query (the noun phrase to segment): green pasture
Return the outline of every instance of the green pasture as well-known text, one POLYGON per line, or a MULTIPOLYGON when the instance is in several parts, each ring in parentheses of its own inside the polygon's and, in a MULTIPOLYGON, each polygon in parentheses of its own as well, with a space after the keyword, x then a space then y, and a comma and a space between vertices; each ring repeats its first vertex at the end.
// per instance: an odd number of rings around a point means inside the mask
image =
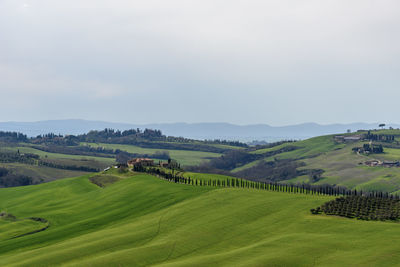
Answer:
MULTIPOLYGON (((310 177, 306 175, 294 178, 285 182, 300 183, 304 182, 306 183, 323 184, 340 185, 354 189, 370 191, 381 191, 396 192, 400 190, 400 168, 369 167, 362 164, 366 161, 375 159, 384 160, 400 160, 400 149, 384 148, 384 154, 360 155, 353 152, 352 147, 361 146, 367 142, 359 142, 337 143, 334 139, 334 135, 329 135, 309 139, 293 143, 287 143, 271 148, 257 150, 251 153, 262 154, 280 149, 286 146, 295 146, 300 148, 293 151, 285 152, 269 157, 249 163, 233 170, 232 172, 237 172, 255 166, 260 160, 269 161, 276 159, 294 159, 307 165, 298 169, 321 169, 325 171, 319 181, 315 182, 310 181, 310 177)), ((388 130, 384 131, 374 132, 375 133, 399 134, 400 131, 394 130, 388 130)))
MULTIPOLYGON (((60 180, 45 184, 15 188, 0 189, 0 210, 5 210, 18 218, 41 217, 49 221, 50 227, 45 231, 16 238, 0 238, 0 261, 2 266, 281 266, 396 266, 400 260, 400 227, 399 223, 364 221, 310 214, 309 210, 318 206, 332 197, 294 194, 245 189, 200 187, 171 183, 148 175, 138 174, 130 176, 121 176, 121 180, 103 188, 89 182, 89 176, 60 180)), ((26 226, 14 225, 14 230, 27 231, 26 226)))
POLYGON ((200 180, 206 181, 211 180, 215 180, 226 181, 227 179, 231 180, 232 179, 238 179, 235 177, 225 175, 215 174, 201 173, 187 172, 182 173, 183 177, 200 180))
POLYGON ((294 142, 290 143, 285 143, 275 146, 268 148, 258 149, 251 152, 249 153, 254 154, 262 154, 274 151, 276 151, 282 148, 292 145, 292 146, 296 146, 297 142, 294 142))
POLYGON ((93 156, 71 155, 67 154, 53 153, 47 152, 33 148, 34 147, 24 146, 21 146, 17 147, 9 147, 3 148, 9 151, 13 151, 15 152, 19 150, 21 154, 22 153, 30 153, 39 155, 42 158, 55 159, 59 160, 60 159, 64 159, 80 161, 81 160, 86 160, 98 161, 98 162, 103 164, 104 165, 111 165, 115 163, 115 158, 97 157, 93 156))
POLYGON ((25 234, 40 230, 42 228, 45 226, 43 223, 29 219, 25 218, 24 219, 8 220, 0 218, 0 242, 15 238, 17 238, 25 234))
POLYGON ((73 177, 88 174, 87 172, 71 170, 57 169, 44 166, 40 166, 27 164, 17 163, 0 163, 0 167, 6 168, 12 172, 16 174, 27 176, 34 178, 38 182, 46 182, 64 178, 69 177, 73 177))
POLYGON ((215 153, 198 151, 178 150, 153 149, 151 148, 142 148, 137 146, 129 145, 116 144, 94 143, 82 143, 82 145, 89 145, 93 147, 103 147, 109 149, 119 149, 130 153, 149 154, 153 154, 157 152, 167 151, 172 159, 174 159, 184 166, 194 165, 198 165, 212 158, 218 157, 222 154, 215 153))
POLYGON ((303 158, 317 155, 322 153, 331 151, 333 150, 342 148, 346 146, 346 144, 336 143, 334 139, 334 135, 328 135, 316 137, 301 141, 290 143, 286 143, 270 148, 256 150, 251 153, 257 154, 261 154, 281 149, 285 147, 289 147, 291 146, 298 147, 298 149, 291 151, 282 153, 272 156, 281 159, 285 159, 289 158, 294 159, 303 158))
POLYGON ((320 155, 331 151, 340 149, 346 146, 345 144, 336 143, 334 140, 333 135, 329 135, 327 136, 323 136, 312 138, 305 140, 296 142, 286 143, 276 146, 269 148, 260 149, 250 152, 252 154, 264 154, 270 152, 277 151, 283 148, 288 147, 297 147, 297 149, 290 151, 281 153, 268 157, 254 161, 239 167, 232 170, 233 173, 241 171, 254 166, 261 161, 272 161, 276 158, 277 159, 292 159, 296 160, 303 159, 320 155))
POLYGON ((336 143, 332 135, 323 136, 312 138, 294 143, 290 143, 287 145, 293 145, 300 148, 295 150, 279 154, 273 157, 280 159, 300 159, 308 157, 311 157, 334 150, 344 148, 347 144, 336 143))
MULTIPOLYGON (((183 145, 190 145, 197 144, 197 145, 213 147, 220 148, 228 150, 231 150, 244 149, 244 147, 234 146, 228 145, 226 144, 210 143, 205 142, 196 140, 197 141, 187 142, 179 142, 178 144, 183 145)), ((176 145, 177 143, 178 142, 154 142, 157 143, 166 144, 164 143, 176 145)))
POLYGON ((325 136, 316 137, 305 140, 292 143, 285 143, 274 147, 263 149, 256 150, 249 153, 256 154, 262 154, 279 150, 286 147, 297 147, 297 149, 291 151, 285 152, 280 153, 275 155, 251 162, 245 165, 239 167, 231 171, 233 172, 237 172, 254 166, 261 161, 272 161, 276 159, 286 159, 301 160, 309 158, 317 157, 320 155, 345 148, 347 144, 339 143, 335 142, 334 135, 329 135, 325 136))
POLYGON ((246 164, 242 166, 236 168, 230 171, 233 173, 234 173, 247 169, 256 165, 260 162, 264 160, 262 159, 260 160, 256 160, 246 164))
MULTIPOLYGON (((306 163, 306 167, 302 167, 299 169, 322 169, 325 171, 320 181, 316 182, 316 184, 325 184, 325 183, 345 186, 349 188, 355 188, 359 190, 372 191, 383 191, 394 192, 400 190, 400 168, 372 167, 363 165, 364 162, 370 160, 387 156, 383 154, 383 156, 374 154, 369 156, 356 154, 352 151, 352 147, 361 145, 361 143, 353 143, 343 148, 320 154, 319 156, 300 160, 302 162, 306 163)), ((302 176, 289 181, 294 182, 309 182, 309 176, 302 176)))
MULTIPOLYGON (((11 152, 9 151, 15 152, 20 151, 20 153, 30 153, 39 155, 41 159, 52 162, 59 165, 78 166, 82 166, 100 169, 102 169, 108 166, 115 164, 115 158, 110 158, 89 156, 73 155, 46 152, 27 146, 2 146, 0 149, 2 151, 11 152)), ((87 172, 81 171, 77 171, 54 168, 49 167, 18 163, 0 163, 0 167, 6 168, 12 171, 13 173, 28 176, 34 178, 35 182, 45 182, 68 177, 73 177, 87 174, 87 172)))
POLYGON ((233 146, 221 144, 208 144, 206 145, 211 146, 224 149, 237 150, 241 150, 246 148, 243 147, 233 146))
POLYGON ((384 153, 380 155, 376 155, 375 157, 379 159, 393 161, 400 161, 400 149, 386 148, 384 148, 384 153))

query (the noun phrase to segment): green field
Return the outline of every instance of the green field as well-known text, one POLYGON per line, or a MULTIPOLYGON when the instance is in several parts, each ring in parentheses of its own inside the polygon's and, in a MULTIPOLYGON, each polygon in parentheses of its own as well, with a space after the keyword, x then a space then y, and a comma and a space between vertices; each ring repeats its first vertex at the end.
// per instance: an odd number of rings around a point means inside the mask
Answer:
POLYGON ((326 170, 323 175, 324 179, 320 180, 319 184, 327 183, 334 184, 340 184, 350 188, 355 188, 365 190, 378 190, 394 192, 400 189, 400 168, 370 167, 359 164, 369 160, 387 156, 385 155, 374 155, 368 156, 355 154, 351 150, 352 146, 356 146, 357 143, 342 149, 329 152, 322 154, 317 157, 303 160, 306 164, 305 168, 312 168, 326 170))
POLYGON ((207 145, 219 148, 230 150, 242 150, 246 148, 243 147, 233 146, 221 144, 207 144, 207 145))
POLYGON ((73 177, 88 174, 88 172, 79 171, 73 170, 68 170, 52 168, 44 166, 40 166, 27 164, 17 163, 0 163, 0 167, 6 168, 14 173, 35 178, 35 182, 46 182, 64 178, 69 177, 73 177))
MULTIPOLYGON (((75 166, 81 166, 99 169, 101 170, 116 163, 115 158, 96 157, 92 156, 72 155, 46 152, 31 147, 26 144, 21 144, 17 146, 3 146, 0 148, 0 152, 15 152, 19 151, 21 154, 28 153, 39 155, 41 159, 58 165, 75 166)), ((84 171, 68 170, 64 169, 20 163, 0 163, 0 167, 6 168, 16 174, 32 177, 35 183, 52 181, 58 179, 83 175, 89 173, 84 171)))
POLYGON ((121 180, 104 188, 89 182, 89 176, 61 180, 39 185, 14 188, 0 189, 0 210, 16 215, 17 221, 0 222, 0 261, 2 266, 174 266, 305 266, 317 265, 328 266, 380 266, 397 265, 400 260, 400 227, 399 223, 363 221, 309 214, 309 210, 330 199, 329 197, 282 193, 247 189, 221 189, 170 183, 152 176, 140 174, 132 176, 120 176, 121 180), (30 232, 39 226, 25 221, 29 217, 40 217, 48 220, 50 227, 44 231, 16 238, 10 238, 16 233, 30 232))
POLYGON ((148 154, 152 154, 163 151, 167 151, 172 159, 177 160, 182 166, 197 165, 210 159, 221 156, 221 154, 209 152, 196 151, 182 150, 169 150, 161 149, 143 148, 136 146, 131 145, 113 144, 107 144, 101 143, 97 144, 93 143, 82 143, 82 145, 89 145, 93 147, 103 147, 107 149, 119 149, 131 153, 148 154))
MULTIPOLYGON (((317 184, 323 184, 340 185, 359 190, 374 191, 386 191, 396 193, 400 193, 400 168, 370 167, 364 166, 363 163, 368 160, 377 159, 383 161, 385 160, 400 161, 400 149, 388 148, 384 148, 384 154, 362 155, 358 155, 352 151, 352 147, 362 147, 365 142, 359 142, 337 143, 334 139, 334 135, 326 135, 292 143, 285 143, 274 147, 252 151, 251 154, 261 154, 278 150, 292 145, 299 148, 288 152, 279 153, 275 155, 254 161, 239 167, 232 170, 233 173, 255 166, 259 161, 273 161, 276 159, 288 159, 307 164, 299 169, 320 169, 324 170, 322 177, 319 181, 315 182, 310 181, 310 176, 300 176, 283 182, 299 183, 303 182, 317 184)), ((400 134, 399 130, 385 130, 373 133, 377 134, 400 134)))
POLYGON ((226 181, 227 179, 231 180, 232 179, 238 179, 230 176, 216 174, 200 173, 188 172, 184 172, 182 176, 187 178, 190 177, 191 179, 204 180, 202 181, 215 180, 226 181))
POLYGON ((5 150, 17 152, 15 151, 19 150, 21 154, 22 153, 30 153, 39 155, 42 158, 54 159, 59 160, 74 160, 78 161, 82 160, 86 161, 88 160, 97 161, 105 166, 107 166, 111 165, 115 163, 115 158, 97 157, 93 156, 73 155, 66 154, 54 153, 47 152, 27 146, 18 146, 16 147, 8 147, 4 148, 5 150))
POLYGON ((284 147, 290 146, 294 146, 300 148, 295 150, 278 154, 271 157, 270 159, 276 158, 281 159, 299 159, 308 157, 312 157, 317 155, 335 150, 340 149, 346 146, 345 144, 339 144, 335 142, 332 135, 328 135, 326 136, 322 136, 311 138, 306 140, 300 141, 293 143, 286 143, 282 145, 265 150, 257 150, 252 153, 256 153, 254 154, 261 153, 265 153, 265 152, 277 150, 284 147))
POLYGON ((27 233, 28 233, 40 230, 44 227, 43 223, 35 221, 28 219, 16 219, 15 221, 11 220, 0 219, 0 242, 15 238, 18 238, 27 233))
POLYGON ((262 160, 256 160, 247 164, 243 165, 232 170, 230 171, 233 173, 235 173, 246 169, 252 167, 256 165, 261 161, 264 159, 260 159, 262 160))

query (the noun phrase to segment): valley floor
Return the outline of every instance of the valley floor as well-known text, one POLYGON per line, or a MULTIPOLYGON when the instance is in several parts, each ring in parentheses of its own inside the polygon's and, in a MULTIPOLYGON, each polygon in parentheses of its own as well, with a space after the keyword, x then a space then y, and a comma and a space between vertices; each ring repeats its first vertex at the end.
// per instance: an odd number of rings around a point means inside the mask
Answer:
POLYGON ((2 266, 191 266, 378 266, 400 265, 400 223, 362 221, 319 215, 311 215, 309 210, 320 205, 333 197, 270 192, 252 189, 211 188, 170 183, 150 175, 136 174, 122 177, 120 181, 103 188, 91 183, 88 176, 61 180, 39 185, 14 188, 0 189, 0 210, 16 215, 17 221, 0 221, 0 262, 2 266), (49 223, 49 228, 41 232, 20 236, 25 232, 30 232, 29 227, 38 228, 37 223, 23 223, 29 217, 45 218, 49 223))

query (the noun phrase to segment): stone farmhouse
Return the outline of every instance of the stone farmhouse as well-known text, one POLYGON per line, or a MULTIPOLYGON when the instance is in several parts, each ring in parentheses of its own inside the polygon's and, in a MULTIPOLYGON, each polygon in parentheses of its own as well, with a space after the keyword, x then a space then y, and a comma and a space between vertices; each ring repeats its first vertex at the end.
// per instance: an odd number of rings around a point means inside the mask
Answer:
POLYGON ((127 164, 129 167, 140 166, 154 166, 154 160, 147 158, 135 158, 128 161, 127 164))

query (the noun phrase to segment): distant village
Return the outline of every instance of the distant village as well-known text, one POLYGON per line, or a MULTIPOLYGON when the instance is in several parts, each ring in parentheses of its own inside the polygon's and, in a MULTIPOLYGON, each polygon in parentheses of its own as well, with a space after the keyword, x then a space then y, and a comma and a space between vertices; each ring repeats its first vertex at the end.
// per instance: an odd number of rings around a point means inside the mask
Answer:
MULTIPOLYGON (((176 161, 172 159, 168 159, 168 161, 167 162, 159 161, 157 164, 153 159, 147 158, 135 158, 128 160, 126 164, 122 164, 120 163, 114 166, 115 169, 124 168, 129 168, 133 169, 136 167, 158 167, 172 169, 180 169, 180 164, 176 161)), ((107 167, 102 171, 107 171, 111 169, 111 167, 107 167)))
POLYGON ((158 164, 155 163, 153 159, 145 158, 134 158, 132 159, 127 161, 127 166, 131 168, 139 166, 146 167, 157 166, 165 168, 173 168, 178 169, 180 168, 180 164, 175 160, 170 159, 169 158, 167 162, 159 161, 158 164))
POLYGON ((379 154, 384 153, 384 150, 382 145, 380 144, 372 144, 372 142, 368 143, 370 144, 363 144, 363 146, 361 147, 355 147, 351 150, 354 150, 352 151, 358 154, 367 154, 365 155, 374 154, 379 154))
MULTIPOLYGON (((359 155, 363 154, 366 155, 376 154, 380 154, 384 153, 384 149, 382 144, 374 144, 371 142, 375 141, 379 142, 390 143, 397 142, 394 135, 376 134, 372 134, 369 130, 367 134, 345 135, 339 135, 334 137, 336 142, 346 143, 362 141, 368 141, 370 142, 360 147, 356 147, 352 148, 353 152, 359 155)), ((400 161, 391 161, 379 160, 375 159, 373 160, 369 160, 361 164, 371 167, 400 167, 400 161)))
MULTIPOLYGON (((334 136, 334 138, 336 142, 355 142, 364 140, 369 141, 374 141, 385 142, 390 143, 397 142, 395 139, 395 135, 387 134, 374 134, 373 132, 369 131, 367 133, 351 135, 340 135, 334 136)), ((363 130, 359 130, 358 132, 362 131, 363 130)))

